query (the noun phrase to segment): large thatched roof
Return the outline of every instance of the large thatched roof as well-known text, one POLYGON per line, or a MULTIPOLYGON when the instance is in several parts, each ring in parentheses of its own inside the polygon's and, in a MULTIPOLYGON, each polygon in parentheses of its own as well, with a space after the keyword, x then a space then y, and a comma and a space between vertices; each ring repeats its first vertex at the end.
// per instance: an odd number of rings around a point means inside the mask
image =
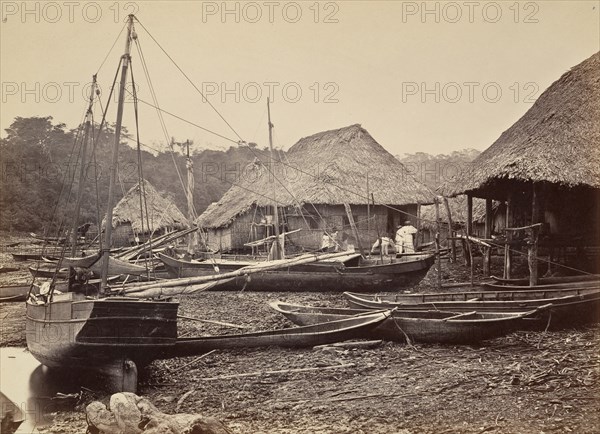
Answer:
POLYGON ((322 132, 301 139, 286 153, 280 153, 273 167, 266 162, 255 162, 242 172, 241 180, 227 191, 220 201, 211 205, 198 219, 198 225, 205 227, 220 227, 229 225, 235 218, 255 205, 262 206, 271 205, 275 199, 279 206, 297 206, 301 204, 366 204, 372 192, 376 203, 395 205, 430 203, 434 195, 425 185, 418 182, 394 156, 387 151, 360 125, 356 124, 340 129, 322 132), (367 193, 367 173, 369 189, 367 193))
POLYGON ((473 161, 472 170, 466 171, 455 182, 445 188, 445 193, 452 195, 471 192, 481 193, 487 191, 482 197, 490 197, 489 192, 509 180, 557 183, 566 186, 589 186, 600 189, 600 53, 596 53, 566 73, 543 92, 535 103, 514 125, 502 134, 492 145, 473 161))
MULTIPOLYGON (((143 227, 145 232, 149 231, 153 231, 165 228, 177 228, 181 229, 187 227, 187 219, 172 201, 164 197, 146 180, 143 180, 148 216, 147 221, 144 208, 144 214, 143 227)), ((114 227, 124 223, 130 223, 134 231, 139 232, 142 230, 142 221, 140 213, 140 184, 138 183, 128 191, 124 196, 116 205, 113 211, 112 223, 114 227)), ((103 227, 105 223, 103 220, 103 227)))

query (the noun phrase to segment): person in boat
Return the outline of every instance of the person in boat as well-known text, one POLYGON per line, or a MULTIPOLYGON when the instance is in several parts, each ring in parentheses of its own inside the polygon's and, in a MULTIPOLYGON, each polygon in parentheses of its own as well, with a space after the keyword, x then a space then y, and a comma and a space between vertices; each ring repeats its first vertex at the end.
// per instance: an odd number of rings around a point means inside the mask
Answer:
POLYGON ((395 243, 391 236, 386 235, 378 238, 372 246, 371 250, 371 254, 373 254, 375 250, 379 247, 383 255, 389 255, 391 249, 393 254, 395 250, 395 243))
POLYGON ((396 249, 398 253, 415 253, 414 238, 418 231, 411 223, 410 220, 406 220, 403 225, 398 226, 395 238, 396 249))

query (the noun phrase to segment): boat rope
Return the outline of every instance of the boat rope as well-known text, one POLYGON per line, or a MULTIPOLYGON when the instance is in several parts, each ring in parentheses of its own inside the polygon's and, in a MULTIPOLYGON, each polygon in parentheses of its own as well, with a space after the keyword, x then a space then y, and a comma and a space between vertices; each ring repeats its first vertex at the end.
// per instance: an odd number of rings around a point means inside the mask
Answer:
POLYGON ((100 70, 105 63, 109 56, 112 51, 120 38, 120 37, 124 30, 127 26, 127 22, 125 22, 119 33, 117 37, 98 68, 96 74, 98 74, 100 70))
POLYGON ((192 86, 202 97, 204 102, 208 103, 209 105, 215 112, 225 123, 238 138, 239 140, 243 142, 242 138, 232 126, 200 90, 196 85, 181 68, 175 61, 158 42, 154 37, 137 17, 135 17, 136 20, 140 25, 148 34, 150 37, 157 45, 160 49, 187 80, 192 86))
MULTIPOLYGON (((134 108, 136 134, 138 169, 138 180, 140 204, 141 232, 143 234, 145 233, 144 228, 144 211, 145 214, 148 232, 150 232, 149 214, 147 204, 147 199, 145 189, 145 183, 143 173, 139 132, 139 114, 137 100, 137 94, 133 69, 133 61, 130 64, 130 69, 132 85, 134 108)), ((151 234, 148 240, 149 244, 149 251, 150 255, 144 255, 144 262, 147 277, 150 278, 150 266, 149 262, 152 255, 152 237, 151 234)), ((134 238, 138 239, 138 235, 134 238)))
MULTIPOLYGON (((136 37, 134 41, 139 54, 143 72, 147 81, 152 99, 157 110, 157 114, 162 129, 165 136, 165 140, 171 151, 171 156, 179 181, 184 192, 185 190, 185 185, 178 166, 176 163, 174 156, 174 151, 169 133, 161 111, 159 109, 158 99, 154 88, 143 52, 139 38, 136 37)), ((128 93, 132 93, 127 90, 128 93)))

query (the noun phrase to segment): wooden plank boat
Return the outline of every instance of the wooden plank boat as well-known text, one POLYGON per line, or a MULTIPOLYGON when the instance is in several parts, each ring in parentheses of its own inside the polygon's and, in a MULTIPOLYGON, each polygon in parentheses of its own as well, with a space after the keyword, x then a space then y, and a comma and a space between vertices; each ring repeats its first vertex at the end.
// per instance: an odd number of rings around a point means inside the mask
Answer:
POLYGON ((8 273, 13 272, 19 271, 19 268, 15 267, 6 267, 2 266, 4 267, 0 267, 0 274, 8 273))
MULTIPOLYGON (((235 256, 231 255, 229 259, 223 258, 211 258, 203 260, 187 260, 175 258, 162 253, 157 254, 172 278, 206 276, 222 272, 224 273, 234 271, 244 267, 250 266, 266 262, 266 257, 235 256)), ((327 263, 343 264, 346 266, 354 266, 359 264, 360 254, 354 253, 348 253, 347 257, 344 256, 330 260, 326 260, 327 263)))
MULTIPOLYGON (((274 292, 283 291, 363 291, 367 292, 390 291, 411 287, 419 283, 434 263, 434 255, 424 254, 417 256, 394 258, 386 258, 382 264, 380 259, 364 259, 358 256, 353 256, 343 264, 336 261, 320 262, 292 266, 288 268, 262 272, 254 274, 249 278, 241 276, 213 287, 212 290, 229 290, 270 291, 274 292)), ((188 267, 189 261, 178 261, 175 267, 165 262, 168 271, 174 277, 194 277, 198 276, 195 265, 188 267)))
MULTIPOLYGON (((600 275, 596 274, 590 274, 586 275, 567 276, 547 277, 543 277, 538 279, 538 284, 541 285, 561 283, 572 283, 594 281, 598 282, 600 285, 600 275)), ((499 284, 510 285, 529 285, 529 278, 523 278, 507 279, 494 276, 490 276, 490 278, 499 284)))
POLYGON ((57 271, 55 266, 48 264, 49 265, 41 264, 35 264, 37 265, 27 267, 30 273, 34 278, 53 278, 54 276, 59 279, 67 279, 69 272, 67 268, 63 268, 58 270, 57 271))
POLYGON ((166 348, 174 345, 177 335, 177 318, 178 302, 148 301, 133 298, 113 297, 90 299, 80 294, 70 292, 52 295, 51 303, 44 301, 42 297, 31 297, 26 304, 26 333, 28 349, 37 360, 51 368, 55 368, 101 372, 107 376, 107 382, 114 383, 110 390, 135 390, 137 383, 137 366, 144 366, 153 360, 166 348))
POLYGON ((4 286, 0 287, 0 302, 16 302, 25 301, 29 292, 31 285, 29 284, 22 284, 16 285, 4 286))
POLYGON ((57 258, 50 253, 46 252, 39 250, 41 251, 35 251, 19 253, 11 253, 15 261, 26 261, 30 260, 41 261, 45 257, 50 259, 57 260, 57 258))
MULTIPOLYGON (((542 323, 539 316, 535 317, 544 307, 521 313, 478 313, 474 311, 462 313, 426 310, 406 311, 393 310, 392 315, 374 329, 365 331, 361 337, 382 339, 402 342, 406 342, 407 338, 412 342, 452 344, 467 344, 479 342, 483 340, 499 337, 521 328, 531 328, 534 323, 542 323)), ((282 314, 295 324, 303 326, 330 321, 334 321, 356 315, 364 315, 370 310, 314 307, 290 304, 277 301, 270 303, 271 307, 282 314)))
POLYGON ((187 338, 178 338, 173 348, 164 351, 163 357, 180 357, 201 354, 217 349, 251 348, 277 346, 282 347, 309 347, 343 341, 359 337, 363 331, 377 327, 392 314, 389 310, 367 312, 369 313, 356 316, 351 316, 328 322, 315 324, 303 327, 289 328, 271 331, 265 331, 233 335, 187 338))
POLYGON ((501 291, 505 290, 512 291, 522 291, 541 290, 564 289, 572 289, 596 287, 600 287, 600 281, 596 280, 592 280, 590 281, 544 284, 531 286, 527 285, 508 285, 489 283, 481 283, 481 286, 486 289, 494 291, 501 291))
POLYGON ((549 304, 553 304, 547 311, 552 315, 550 319, 554 326, 559 327, 578 323, 595 322, 600 322, 600 288, 590 288, 552 297, 540 298, 525 298, 490 300, 479 300, 475 297, 469 301, 427 299, 420 302, 418 298, 410 299, 398 299, 396 294, 392 295, 382 295, 347 293, 343 294, 352 307, 372 309, 396 308, 400 310, 447 310, 459 312, 519 312, 528 311, 549 304))

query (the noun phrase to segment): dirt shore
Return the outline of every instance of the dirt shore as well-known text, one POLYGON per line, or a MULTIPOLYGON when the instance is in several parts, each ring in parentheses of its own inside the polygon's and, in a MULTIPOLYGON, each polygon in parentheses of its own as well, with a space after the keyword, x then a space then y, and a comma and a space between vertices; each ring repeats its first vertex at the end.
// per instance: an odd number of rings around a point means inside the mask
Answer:
MULTIPOLYGON (((600 325, 587 327, 555 332, 519 332, 474 346, 408 345, 390 342, 368 349, 269 349, 217 351, 197 361, 192 357, 153 362, 141 375, 139 393, 149 398, 163 412, 195 412, 220 419, 234 433, 522 433, 600 433, 600 325)), ((290 293, 241 293, 209 292, 180 299, 180 314, 243 325, 249 331, 290 327, 290 323, 269 308, 266 302, 277 299, 296 303, 346 306, 340 294, 290 293)), ((0 304, 0 346, 24 346, 24 303, 0 304)), ((91 398, 106 398, 101 392, 86 392, 74 410, 56 412, 51 424, 39 431, 48 433, 82 434, 86 429, 85 415, 80 411, 91 398)), ((237 333, 241 330, 185 320, 179 325, 180 333, 200 334, 237 333)), ((465 279, 464 266, 451 264, 443 269, 446 278, 465 279)), ((436 274, 433 269, 419 290, 427 290, 436 274)), ((6 261, 6 249, 0 255, 0 262, 6 261)))

